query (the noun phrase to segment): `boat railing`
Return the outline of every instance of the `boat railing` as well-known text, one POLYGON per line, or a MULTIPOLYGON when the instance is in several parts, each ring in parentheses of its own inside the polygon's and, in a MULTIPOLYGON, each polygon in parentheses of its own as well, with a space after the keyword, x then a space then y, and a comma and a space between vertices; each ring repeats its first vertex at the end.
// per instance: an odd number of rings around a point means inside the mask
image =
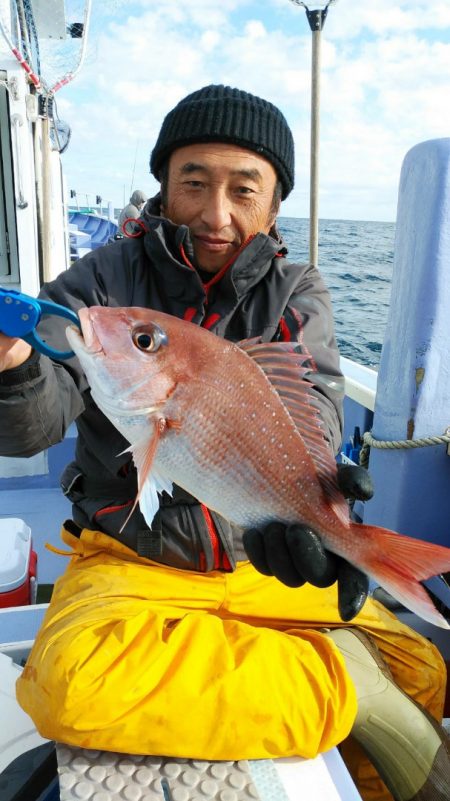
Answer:
POLYGON ((341 357, 340 362, 342 371, 345 378, 345 395, 365 408, 373 412, 375 407, 375 400, 377 388, 377 371, 364 365, 360 364, 345 357, 341 357))

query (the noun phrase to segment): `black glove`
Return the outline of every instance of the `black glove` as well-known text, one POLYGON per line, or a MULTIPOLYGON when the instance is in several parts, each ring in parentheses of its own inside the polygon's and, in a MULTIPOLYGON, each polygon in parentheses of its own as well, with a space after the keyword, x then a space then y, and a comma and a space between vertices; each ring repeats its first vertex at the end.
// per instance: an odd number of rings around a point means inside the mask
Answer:
MULTIPOLYGON (((338 581, 338 608, 342 620, 348 622, 360 611, 367 597, 369 585, 369 579, 365 574, 340 557, 325 549, 319 536, 309 526, 301 524, 286 525, 279 523, 271 523, 263 531, 251 529, 244 532, 243 543, 247 556, 256 569, 264 575, 274 576, 289 587, 298 587, 308 582, 318 587, 327 587, 338 581)), ((338 485, 347 498, 366 500, 373 496, 372 482, 368 473, 363 467, 350 465, 338 465, 338 485)))
POLYGON ((337 464, 337 478, 339 487, 344 497, 350 500, 360 500, 365 501, 371 499, 374 493, 372 480, 368 470, 358 465, 337 464))

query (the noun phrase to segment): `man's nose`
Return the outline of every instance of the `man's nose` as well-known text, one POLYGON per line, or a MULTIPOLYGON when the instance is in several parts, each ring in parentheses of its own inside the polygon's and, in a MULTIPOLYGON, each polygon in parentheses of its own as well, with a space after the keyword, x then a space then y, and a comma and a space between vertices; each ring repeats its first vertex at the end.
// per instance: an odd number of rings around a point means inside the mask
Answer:
POLYGON ((231 202, 225 190, 218 188, 213 188, 208 192, 202 212, 202 221, 207 224, 210 230, 217 232, 230 225, 232 217, 231 212, 231 202))

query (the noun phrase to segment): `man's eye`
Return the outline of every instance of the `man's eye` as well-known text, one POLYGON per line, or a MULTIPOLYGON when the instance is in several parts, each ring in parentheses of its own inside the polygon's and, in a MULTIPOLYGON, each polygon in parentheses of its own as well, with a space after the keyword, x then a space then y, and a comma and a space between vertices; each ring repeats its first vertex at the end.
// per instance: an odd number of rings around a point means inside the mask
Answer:
POLYGON ((254 190, 252 188, 244 186, 239 186, 236 190, 238 194, 247 195, 253 194, 254 190))
POLYGON ((185 182, 185 186, 196 189, 200 188, 204 185, 203 184, 202 182, 198 180, 190 180, 185 182))

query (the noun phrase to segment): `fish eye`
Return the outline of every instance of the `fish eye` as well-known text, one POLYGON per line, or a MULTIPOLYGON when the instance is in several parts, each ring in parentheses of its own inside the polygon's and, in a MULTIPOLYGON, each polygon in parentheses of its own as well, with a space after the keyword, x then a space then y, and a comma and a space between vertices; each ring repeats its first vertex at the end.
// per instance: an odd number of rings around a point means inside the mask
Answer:
POLYGON ((141 332, 134 334, 133 339, 134 344, 141 350, 146 351, 154 351, 154 345, 152 336, 150 334, 141 332))
POLYGON ((135 346, 140 350, 148 353, 157 351, 161 345, 167 344, 167 336, 164 331, 155 325, 148 329, 139 329, 133 332, 132 339, 135 346))

